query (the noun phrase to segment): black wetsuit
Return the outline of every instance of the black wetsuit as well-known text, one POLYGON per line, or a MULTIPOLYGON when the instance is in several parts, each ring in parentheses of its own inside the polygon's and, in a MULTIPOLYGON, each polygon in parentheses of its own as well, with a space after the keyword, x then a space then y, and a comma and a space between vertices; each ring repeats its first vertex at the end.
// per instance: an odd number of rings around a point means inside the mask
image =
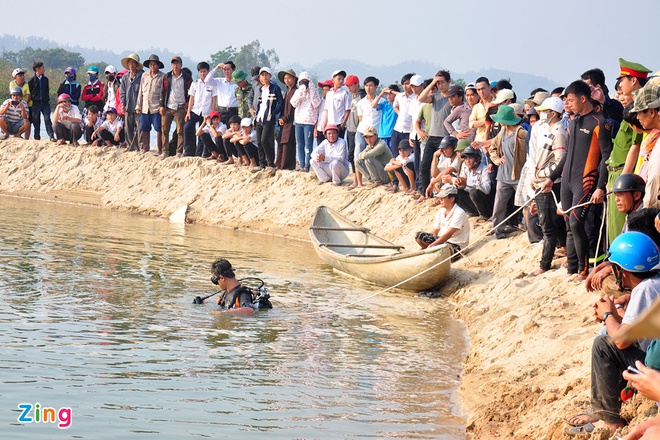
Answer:
POLYGON ((243 286, 240 285, 229 291, 224 293, 218 301, 219 306, 224 309, 228 309, 244 307, 252 307, 252 294, 251 290, 243 286))
MULTIPOLYGON (((587 202, 597 188, 605 190, 607 175, 606 161, 611 153, 612 145, 611 132, 606 126, 605 117, 593 111, 583 116, 579 115, 570 122, 568 133, 568 144, 567 151, 556 168, 549 177, 553 181, 561 176, 561 204, 564 212, 573 206, 587 202)), ((585 224, 590 204, 570 211, 567 224, 567 247, 568 273, 586 275, 588 271, 588 262, 590 245, 585 228, 585 224)))

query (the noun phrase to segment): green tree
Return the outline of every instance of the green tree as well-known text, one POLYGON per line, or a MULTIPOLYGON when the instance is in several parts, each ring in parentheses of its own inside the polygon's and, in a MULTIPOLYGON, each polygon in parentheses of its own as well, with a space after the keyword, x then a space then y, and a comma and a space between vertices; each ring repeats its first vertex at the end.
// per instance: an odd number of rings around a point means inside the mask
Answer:
POLYGON ((234 60, 237 54, 237 49, 232 46, 227 46, 226 48, 215 53, 210 56, 210 63, 212 67, 220 63, 223 63, 230 60, 234 60))
POLYGON ((233 61, 236 65, 238 69, 250 72, 251 68, 255 66, 274 68, 278 66, 279 62, 279 57, 274 49, 263 50, 258 39, 244 45, 238 50, 230 45, 226 48, 211 55, 211 66, 213 67, 219 63, 223 63, 229 60, 233 61))
POLYGON ((31 70, 33 63, 37 61, 41 61, 45 64, 47 69, 64 69, 70 66, 78 69, 83 65, 85 60, 80 53, 67 51, 61 48, 47 49, 35 49, 31 47, 27 47, 17 52, 8 51, 3 53, 2 57, 14 66, 20 66, 27 70, 31 70))
POLYGON ((464 79, 462 78, 455 78, 454 80, 453 78, 453 83, 465 89, 466 83, 464 79))

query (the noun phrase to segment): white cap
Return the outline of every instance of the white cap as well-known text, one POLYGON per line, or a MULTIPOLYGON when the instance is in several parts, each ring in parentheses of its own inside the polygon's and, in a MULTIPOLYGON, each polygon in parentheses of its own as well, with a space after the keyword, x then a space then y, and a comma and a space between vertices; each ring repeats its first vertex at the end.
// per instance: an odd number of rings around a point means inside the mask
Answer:
POLYGON ((498 92, 496 98, 492 103, 493 104, 500 104, 507 100, 512 99, 514 98, 514 94, 513 90, 507 89, 503 89, 499 91, 498 92))
POLYGON ((558 97, 549 97, 544 100, 540 106, 534 107, 538 111, 542 111, 551 110, 556 112, 562 114, 564 110, 564 104, 562 100, 558 97))
POLYGON ((245 127, 252 126, 252 122, 251 118, 243 118, 241 121, 241 127, 245 127))
POLYGON ((25 73, 25 70, 21 68, 15 68, 12 73, 12 77, 14 77, 19 74, 21 73, 25 73))
POLYGON ((421 75, 415 74, 417 75, 413 75, 410 79, 410 84, 414 86, 420 86, 423 84, 424 80, 424 79, 421 75))
POLYGON ((264 72, 269 74, 272 75, 272 74, 269 68, 267 67, 262 67, 259 72, 259 74, 264 73, 264 72))
POLYGON ((444 198, 450 195, 454 195, 458 194, 458 191, 456 186, 450 183, 446 183, 441 187, 440 192, 436 194, 437 199, 438 198, 444 198))
POLYGON ((298 82, 303 81, 301 80, 306 80, 310 81, 311 79, 309 73, 305 71, 304 71, 300 73, 298 80, 298 82))
POLYGON ((116 72, 115 66, 109 65, 105 68, 105 73, 110 73, 115 74, 116 72))

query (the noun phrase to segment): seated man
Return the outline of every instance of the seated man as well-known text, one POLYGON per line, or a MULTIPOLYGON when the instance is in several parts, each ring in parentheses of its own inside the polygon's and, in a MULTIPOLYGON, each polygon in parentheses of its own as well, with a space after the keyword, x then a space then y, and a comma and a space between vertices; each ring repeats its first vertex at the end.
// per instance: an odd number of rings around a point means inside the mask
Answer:
POLYGON ((447 243, 453 248, 454 254, 453 260, 460 258, 460 251, 469 244, 470 225, 467 215, 463 209, 456 204, 458 189, 452 184, 444 184, 436 197, 439 198, 441 207, 435 219, 434 228, 430 233, 422 232, 418 232, 415 237, 416 241, 422 249, 447 243))
POLYGON ((458 140, 455 136, 446 136, 440 143, 437 151, 433 153, 431 172, 432 178, 429 185, 426 189, 426 197, 433 197, 433 193, 437 191, 444 183, 453 183, 453 178, 457 175, 460 168, 460 158, 456 151, 458 140))
MULTIPOLYGON (((402 185, 404 192, 411 195, 414 191, 415 176, 414 167, 414 155, 413 150, 409 143, 408 139, 401 139, 398 147, 399 155, 395 158, 390 159, 389 163, 383 168, 388 173, 392 172, 395 174, 397 181, 402 185)), ((399 190, 399 185, 395 183, 389 183, 387 190, 395 193, 399 190)))
POLYGON ((315 172, 321 184, 332 180, 333 184, 337 186, 341 185, 343 180, 347 177, 350 171, 350 165, 348 161, 348 149, 345 140, 339 137, 337 126, 331 124, 326 126, 324 132, 325 140, 313 150, 312 155, 311 167, 315 172))
POLYGON ((212 283, 220 287, 224 292, 218 301, 221 310, 213 311, 216 313, 228 312, 250 314, 254 313, 251 291, 240 284, 236 278, 231 264, 224 258, 216 259, 212 264, 212 274, 211 279, 212 283))
POLYGON ((101 146, 104 144, 108 146, 118 146, 125 142, 125 136, 123 128, 123 122, 118 118, 116 110, 111 106, 106 112, 106 120, 102 122, 98 128, 92 133, 91 138, 96 139, 92 145, 101 146))
POLYGON ((566 422, 578 425, 567 432, 573 435, 592 432, 596 428, 607 428, 613 431, 624 426, 625 422, 620 413, 621 406, 620 393, 627 383, 622 380, 622 372, 639 360, 643 360, 650 341, 645 340, 629 341, 615 337, 630 326, 650 305, 660 294, 660 275, 658 275, 660 259, 658 248, 651 238, 640 232, 626 232, 615 238, 609 250, 609 259, 620 289, 631 289, 631 294, 623 308, 617 308, 612 297, 601 297, 593 306, 595 319, 604 323, 603 330, 595 337, 592 350, 591 375, 591 410, 570 418, 566 422))
POLYGON ((203 151, 197 151, 197 156, 201 156, 210 160, 216 160, 223 162, 227 160, 226 157, 224 143, 222 137, 228 129, 221 120, 221 116, 219 112, 215 110, 208 115, 204 116, 204 120, 195 134, 203 141, 203 151))
POLYGON ((29 120, 28 105, 22 98, 23 94, 22 88, 18 86, 14 86, 10 91, 10 99, 7 99, 0 107, 0 128, 4 134, 1 139, 6 139, 11 135, 18 137, 25 133, 26 139, 29 135, 30 124, 29 120))
POLYGON ((461 157, 464 162, 458 177, 453 179, 455 184, 458 189, 458 204, 470 215, 475 216, 479 216, 478 223, 482 223, 488 220, 492 214, 493 205, 493 201, 490 195, 491 191, 491 181, 489 176, 488 167, 482 160, 482 154, 480 150, 468 146, 461 153, 461 157))
MULTIPOLYGON (((621 174, 615 181, 611 191, 607 195, 614 194, 616 204, 618 211, 626 215, 626 219, 621 233, 628 231, 628 216, 642 208, 645 191, 645 181, 639 176, 635 174, 621 174)), ((613 272, 609 261, 603 261, 588 275, 585 284, 587 291, 601 290, 603 279, 613 272)))
POLYGON ((377 131, 375 127, 371 126, 366 128, 363 135, 367 145, 365 149, 359 154, 355 165, 362 174, 363 178, 371 182, 370 188, 374 188, 389 182, 389 177, 384 168, 389 162, 392 157, 391 151, 385 142, 379 139, 377 131))
MULTIPOLYGON (((96 130, 100 127, 103 121, 100 114, 99 108, 95 105, 91 105, 87 110, 87 115, 83 119, 83 131, 85 140, 88 145, 99 145, 103 143, 97 136, 96 139, 93 135, 96 130)), ((113 107, 112 105, 107 108, 113 107)), ((116 109, 115 112, 116 115, 116 109)))
POLYGON ((61 94, 58 98, 58 104, 54 111, 52 120, 54 132, 57 138, 57 145, 63 145, 68 141, 74 146, 79 146, 78 141, 82 135, 82 116, 77 106, 72 105, 71 97, 67 94, 61 94))

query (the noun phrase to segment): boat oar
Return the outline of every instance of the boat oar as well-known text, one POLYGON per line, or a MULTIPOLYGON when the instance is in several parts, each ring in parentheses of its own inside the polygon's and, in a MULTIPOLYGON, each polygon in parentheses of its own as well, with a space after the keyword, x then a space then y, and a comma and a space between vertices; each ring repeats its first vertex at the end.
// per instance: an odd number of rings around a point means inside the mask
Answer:
POLYGON ((193 304, 201 304, 207 299, 223 291, 224 290, 219 290, 209 295, 204 297, 196 296, 193 301, 193 304))

